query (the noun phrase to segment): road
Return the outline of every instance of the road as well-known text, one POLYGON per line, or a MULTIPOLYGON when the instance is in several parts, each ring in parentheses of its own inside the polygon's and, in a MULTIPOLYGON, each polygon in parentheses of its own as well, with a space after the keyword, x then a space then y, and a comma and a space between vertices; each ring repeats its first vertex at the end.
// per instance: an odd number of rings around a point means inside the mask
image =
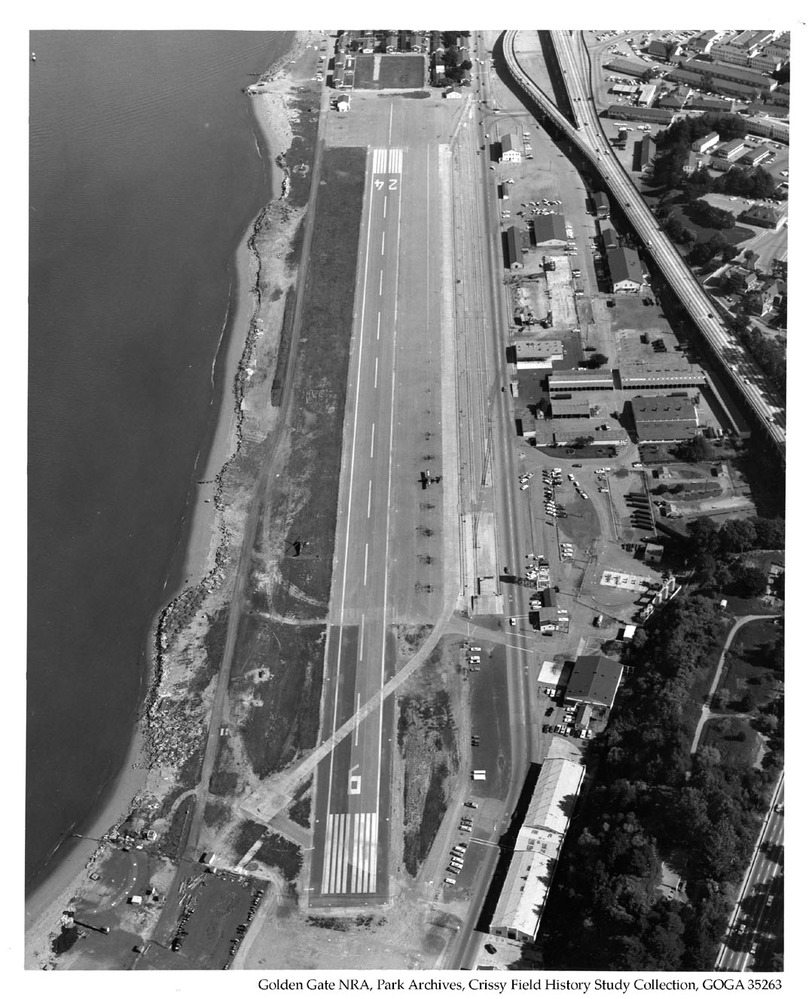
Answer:
POLYGON ((506 31, 503 40, 503 50, 508 68, 518 85, 569 138, 578 150, 588 158, 604 180, 607 189, 635 229, 650 254, 715 354, 730 380, 735 383, 783 458, 785 451, 785 412, 783 403, 768 386, 766 377, 744 348, 728 331, 716 314, 718 308, 688 268, 616 158, 604 133, 592 95, 589 58, 581 34, 564 31, 551 32, 576 121, 574 126, 522 69, 515 49, 516 31, 506 31))
POLYGON ((769 969, 777 939, 783 939, 783 898, 784 794, 782 774, 771 803, 771 808, 764 821, 755 852, 738 897, 725 940, 717 957, 716 970, 742 972, 753 969, 759 963, 765 970, 769 969))

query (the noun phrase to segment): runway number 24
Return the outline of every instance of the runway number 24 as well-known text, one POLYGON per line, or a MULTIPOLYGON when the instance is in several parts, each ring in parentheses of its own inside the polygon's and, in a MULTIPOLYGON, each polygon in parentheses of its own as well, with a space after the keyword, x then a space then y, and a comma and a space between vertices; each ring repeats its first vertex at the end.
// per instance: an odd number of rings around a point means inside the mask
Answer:
MULTIPOLYGON (((392 191, 398 189, 398 178, 388 178, 388 184, 387 189, 392 191)), ((385 182, 377 178, 374 182, 376 189, 379 190, 383 189, 385 185, 385 182)))

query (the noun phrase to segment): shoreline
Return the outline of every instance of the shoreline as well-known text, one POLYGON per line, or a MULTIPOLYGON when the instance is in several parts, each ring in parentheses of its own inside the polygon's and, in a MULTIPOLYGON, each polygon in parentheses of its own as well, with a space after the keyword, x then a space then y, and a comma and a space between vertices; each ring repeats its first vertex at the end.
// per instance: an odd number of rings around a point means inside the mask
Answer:
POLYGON ((285 99, 292 68, 306 46, 323 35, 313 31, 297 31, 289 51, 262 75, 259 82, 274 89, 250 94, 254 122, 261 135, 262 155, 269 156, 271 175, 270 199, 246 228, 235 251, 233 265, 235 287, 231 291, 232 318, 229 314, 222 336, 227 337, 222 365, 223 389, 204 465, 198 465, 194 499, 189 504, 190 523, 182 557, 181 584, 167 594, 162 606, 153 619, 146 638, 146 654, 149 660, 138 720, 121 771, 112 783, 98 814, 76 840, 76 844, 49 874, 25 898, 25 967, 34 969, 53 958, 47 942, 57 930, 61 913, 90 880, 89 876, 95 859, 105 846, 97 841, 129 814, 136 799, 145 792, 150 775, 160 779, 159 768, 150 768, 148 715, 161 681, 162 628, 175 602, 201 589, 211 592, 223 579, 229 537, 221 503, 222 478, 241 449, 241 411, 245 390, 245 368, 257 336, 256 319, 261 302, 257 286, 259 262, 252 240, 269 207, 286 198, 287 172, 277 161, 288 151, 293 135, 285 99))

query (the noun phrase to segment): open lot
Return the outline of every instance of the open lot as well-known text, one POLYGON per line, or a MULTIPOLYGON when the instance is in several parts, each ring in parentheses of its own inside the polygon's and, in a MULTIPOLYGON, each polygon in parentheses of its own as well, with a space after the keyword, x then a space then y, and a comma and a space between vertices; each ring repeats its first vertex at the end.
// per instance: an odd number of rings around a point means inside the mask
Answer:
POLYGON ((398 90, 417 89, 424 86, 426 78, 426 60, 424 55, 390 54, 364 54, 356 56, 356 66, 354 78, 354 89, 398 90))

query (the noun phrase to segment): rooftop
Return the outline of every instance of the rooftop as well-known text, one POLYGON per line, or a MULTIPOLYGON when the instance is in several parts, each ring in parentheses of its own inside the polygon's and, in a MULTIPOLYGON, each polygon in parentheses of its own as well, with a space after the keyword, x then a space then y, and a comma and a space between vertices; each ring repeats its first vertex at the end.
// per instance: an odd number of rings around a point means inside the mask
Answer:
POLYGON ((611 708, 622 677, 623 667, 620 663, 602 656, 580 656, 577 660, 570 678, 565 695, 566 699, 584 701, 601 705, 611 708))

